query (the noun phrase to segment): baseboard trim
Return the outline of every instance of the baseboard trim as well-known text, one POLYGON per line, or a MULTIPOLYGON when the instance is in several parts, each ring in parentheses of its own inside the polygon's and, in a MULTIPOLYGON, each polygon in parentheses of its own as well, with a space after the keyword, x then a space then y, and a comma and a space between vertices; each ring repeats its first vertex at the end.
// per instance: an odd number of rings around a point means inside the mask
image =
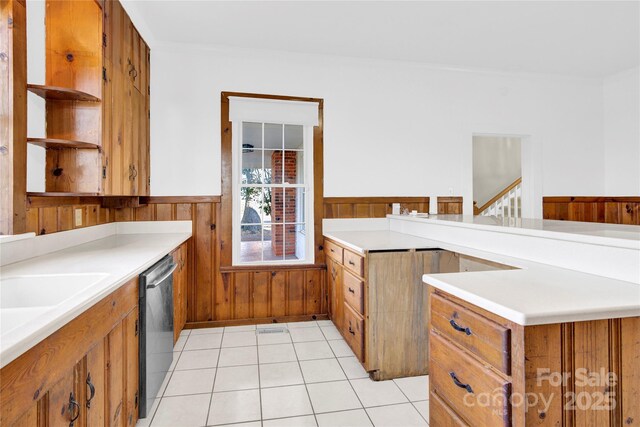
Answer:
POLYGON ((257 324, 277 324, 282 323, 303 321, 322 320, 329 320, 328 314, 315 314, 313 315, 279 316, 273 317, 246 319, 236 319, 199 322, 187 322, 184 329, 194 329, 218 327, 233 326, 239 326, 257 324))

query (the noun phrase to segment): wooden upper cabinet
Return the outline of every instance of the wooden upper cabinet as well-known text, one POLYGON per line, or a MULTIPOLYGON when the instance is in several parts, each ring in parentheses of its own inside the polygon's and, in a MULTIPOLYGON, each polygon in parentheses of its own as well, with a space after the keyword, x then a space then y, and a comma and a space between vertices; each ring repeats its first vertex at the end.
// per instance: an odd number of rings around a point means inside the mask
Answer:
POLYGON ((94 1, 51 1, 46 2, 45 25, 46 50, 45 55, 46 70, 45 85, 29 85, 29 90, 46 100, 46 139, 28 138, 28 142, 46 147, 45 186, 47 192, 82 193, 100 194, 102 190, 100 177, 102 134, 102 80, 103 54, 102 50, 103 12, 99 4, 94 1))
POLYGON ((104 56, 106 80, 105 85, 110 87, 105 91, 106 102, 110 107, 106 115, 102 134, 105 141, 103 160, 103 186, 105 195, 122 195, 126 196, 149 195, 149 110, 148 67, 149 49, 119 2, 108 0, 105 3, 105 37, 107 45, 104 56))
POLYGON ((48 0, 46 6, 46 85, 29 85, 30 91, 46 99, 46 138, 28 138, 28 142, 45 147, 47 152, 45 172, 47 192, 130 196, 149 195, 149 49, 118 0, 48 0))

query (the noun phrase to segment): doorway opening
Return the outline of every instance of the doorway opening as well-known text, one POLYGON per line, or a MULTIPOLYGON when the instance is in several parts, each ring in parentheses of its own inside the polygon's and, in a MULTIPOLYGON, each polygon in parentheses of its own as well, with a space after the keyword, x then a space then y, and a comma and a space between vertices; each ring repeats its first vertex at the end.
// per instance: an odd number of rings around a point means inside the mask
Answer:
POLYGON ((522 163, 523 143, 522 138, 518 136, 475 135, 472 142, 473 162, 473 211, 474 215, 492 216, 513 219, 522 219, 523 187, 523 167, 522 163))

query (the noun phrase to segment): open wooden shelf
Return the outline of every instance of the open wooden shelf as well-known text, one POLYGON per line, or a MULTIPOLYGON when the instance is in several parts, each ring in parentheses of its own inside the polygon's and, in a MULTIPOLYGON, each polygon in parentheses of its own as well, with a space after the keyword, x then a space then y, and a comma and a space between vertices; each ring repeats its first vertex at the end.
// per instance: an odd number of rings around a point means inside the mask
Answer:
POLYGON ((59 139, 47 138, 27 138, 27 143, 40 146, 44 148, 69 148, 92 149, 100 149, 99 145, 92 143, 59 139))
POLYGON ((45 99, 50 100, 80 101, 93 102, 100 102, 100 99, 90 94, 73 89, 61 87, 42 85, 28 84, 27 89, 31 92, 45 99))

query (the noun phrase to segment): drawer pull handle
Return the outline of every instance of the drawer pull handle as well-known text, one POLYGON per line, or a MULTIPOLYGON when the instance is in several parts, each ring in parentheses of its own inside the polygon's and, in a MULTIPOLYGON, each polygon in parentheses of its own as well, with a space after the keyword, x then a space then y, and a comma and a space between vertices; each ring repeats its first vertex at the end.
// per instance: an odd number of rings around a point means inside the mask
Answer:
POLYGON ((355 293, 354 289, 353 289, 349 287, 348 290, 350 293, 355 294, 355 293))
POLYGON ((86 403, 87 408, 91 408, 91 402, 95 396, 95 387, 92 382, 90 373, 88 373, 86 381, 87 386, 88 386, 90 391, 90 395, 86 403))
POLYGON ((353 266, 355 266, 355 263, 353 261, 349 260, 348 263, 353 266))
POLYGON ((472 333, 470 329, 471 328, 465 327, 467 328, 459 326, 455 321, 456 320, 451 319, 450 321, 450 325, 457 331, 466 333, 466 335, 471 335, 472 333))
POLYGON ((468 393, 473 393, 473 389, 472 388, 469 384, 465 384, 460 381, 459 380, 456 375, 453 371, 449 373, 455 385, 461 388, 462 388, 466 389, 468 393))
POLYGON ((349 326, 348 331, 349 333, 355 336, 355 332, 352 330, 351 326, 349 326))
POLYGON ((332 248, 329 250, 333 253, 335 253, 334 249, 332 248))
POLYGON ((75 421, 79 418, 80 412, 80 405, 75 399, 73 392, 70 393, 69 401, 69 405, 68 405, 70 417, 71 417, 69 425, 69 427, 74 427, 75 421))

